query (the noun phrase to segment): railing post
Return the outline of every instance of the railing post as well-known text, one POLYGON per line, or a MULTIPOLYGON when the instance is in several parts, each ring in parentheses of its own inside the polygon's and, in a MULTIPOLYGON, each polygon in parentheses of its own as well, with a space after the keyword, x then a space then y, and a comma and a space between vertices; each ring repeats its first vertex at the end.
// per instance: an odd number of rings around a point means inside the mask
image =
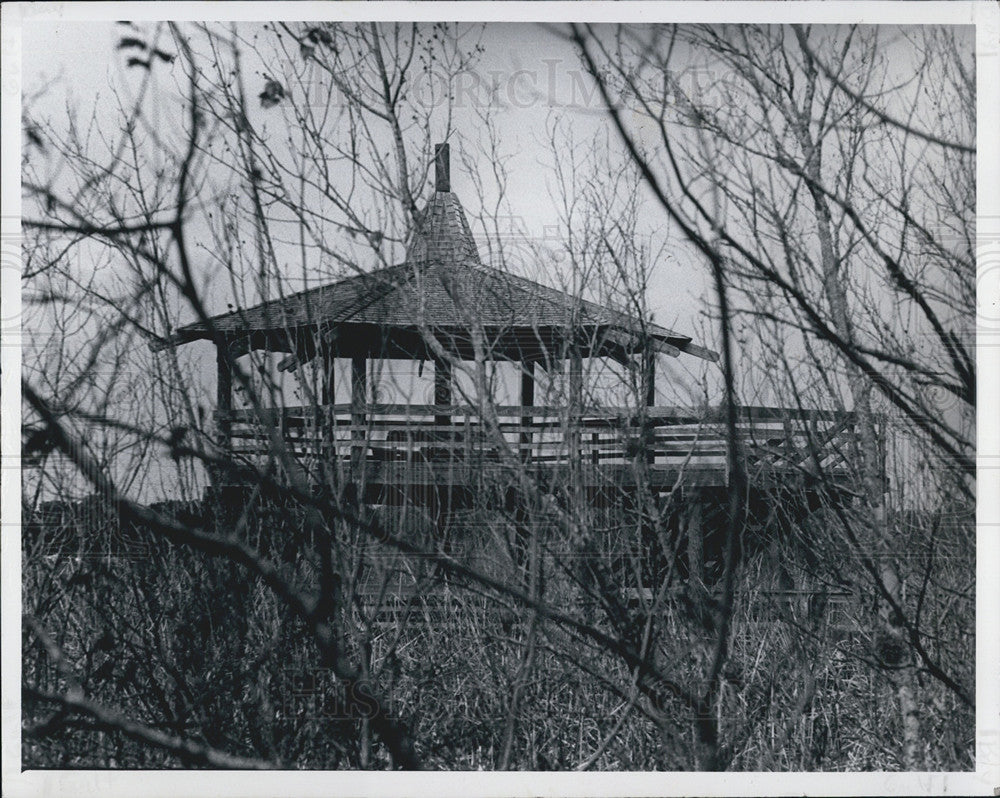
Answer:
POLYGON ((320 391, 320 402, 324 407, 335 403, 335 372, 336 358, 330 347, 325 343, 320 343, 320 349, 321 353, 320 360, 322 368, 320 391))
POLYGON ((219 445, 227 449, 231 448, 232 416, 232 369, 230 360, 232 353, 229 340, 224 337, 217 344, 217 417, 218 439, 219 445))
POLYGON ((531 427, 533 423, 533 416, 523 414, 523 409, 534 406, 535 382, 534 372, 535 368, 534 361, 525 359, 522 363, 520 401, 522 412, 518 423, 522 428, 520 439, 522 460, 526 462, 531 459, 532 437, 531 427))
MULTIPOLYGON (((450 406, 452 402, 452 368, 450 362, 442 358, 434 358, 434 401, 436 406, 450 406)), ((435 426, 447 427, 450 423, 450 415, 441 414, 434 417, 435 426)))
POLYGON ((569 369, 569 455, 571 464, 578 464, 579 460, 581 443, 580 437, 581 435, 580 424, 582 417, 583 388, 582 383, 583 372, 582 357, 578 347, 574 345, 570 358, 569 369))
MULTIPOLYGON (((431 461, 444 459, 447 465, 446 487, 447 503, 450 507, 451 485, 457 452, 455 450, 456 436, 451 429, 452 420, 449 412, 434 415, 434 427, 430 437, 428 454, 431 461)), ((452 364, 447 358, 434 357, 434 403, 437 408, 452 405, 452 364)), ((431 491, 439 498, 445 498, 438 495, 436 491, 431 491)))
POLYGON ((331 346, 325 342, 321 342, 321 361, 323 370, 321 376, 320 407, 316 433, 318 437, 318 450, 323 461, 327 462, 335 454, 336 417, 333 407, 336 403, 335 376, 336 358, 331 346))
POLYGON ((569 361, 568 466, 570 488, 573 508, 581 508, 584 497, 584 470, 581 460, 582 454, 583 370, 582 357, 579 346, 574 342, 572 346, 569 361))
POLYGON ((729 408, 722 404, 724 429, 723 436, 726 443, 726 461, 725 484, 729 485, 731 481, 731 476, 735 468, 736 458, 742 456, 742 443, 740 436, 748 437, 748 431, 752 429, 752 422, 750 414, 736 405, 734 409, 737 417, 736 424, 736 439, 731 439, 728 433, 728 426, 726 422, 726 414, 729 408))
POLYGON ((642 439, 645 450, 645 463, 651 465, 655 463, 656 430, 647 408, 655 407, 655 385, 656 363, 655 350, 647 343, 642 352, 642 384, 644 404, 647 409, 643 415, 644 419, 642 434, 642 439))
POLYGON ((655 401, 656 359, 655 352, 648 344, 643 350, 643 359, 642 384, 645 407, 655 407, 655 401))
MULTIPOLYGON (((468 469, 473 453, 472 439, 471 416, 467 411, 464 416, 463 424, 464 430, 464 451, 465 455, 463 461, 464 467, 468 469)), ((482 455, 481 451, 477 453, 482 455)))
POLYGON ((352 388, 351 397, 351 437, 352 441, 351 456, 352 470, 358 472, 363 461, 365 432, 365 417, 364 408, 367 401, 367 359, 363 356, 352 357, 351 384, 352 388))

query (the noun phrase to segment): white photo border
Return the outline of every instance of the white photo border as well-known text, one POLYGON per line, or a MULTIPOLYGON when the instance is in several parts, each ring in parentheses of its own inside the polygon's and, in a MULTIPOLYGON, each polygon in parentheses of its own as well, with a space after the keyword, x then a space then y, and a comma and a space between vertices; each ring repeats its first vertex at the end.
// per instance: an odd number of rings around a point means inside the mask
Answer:
MULTIPOLYGON (((1000 794, 1000 534, 1000 347, 977 347, 978 372, 977 631, 977 728, 976 771, 967 773, 632 773, 628 772, 538 773, 272 771, 268 772, 59 770, 21 771, 20 706, 21 579, 20 552, 20 339, 11 332, 0 345, 0 395, 2 399, 0 493, 2 520, 2 769, 4 795, 198 796, 349 795, 477 796, 580 795, 887 795, 1000 794)), ((21 34, 25 24, 104 20, 264 20, 279 12, 283 19, 511 21, 516 22, 705 22, 959 24, 976 25, 978 160, 978 220, 1000 224, 1000 9, 991 2, 903 2, 654 2, 507 2, 408 2, 336 3, 300 2, 4 3, 2 12, 2 236, 20 235, 21 91, 21 34)), ((12 318, 20 309, 19 275, 4 268, 0 288, 0 318, 12 318)), ((979 308, 1000 307, 1000 284, 979 279, 979 308)), ((978 229, 977 235, 991 234, 1000 237, 1000 229, 978 229)))

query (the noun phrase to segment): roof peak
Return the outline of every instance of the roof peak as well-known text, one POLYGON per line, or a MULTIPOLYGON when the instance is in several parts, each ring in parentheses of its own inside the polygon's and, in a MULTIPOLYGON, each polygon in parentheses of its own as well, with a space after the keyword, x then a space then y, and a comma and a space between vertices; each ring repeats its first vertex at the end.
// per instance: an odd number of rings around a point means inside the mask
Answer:
POLYGON ((445 143, 435 144, 435 187, 438 192, 450 192, 450 152, 449 143, 445 143))
POLYGON ((435 145, 435 191, 422 211, 418 212, 410 242, 407 248, 406 259, 408 263, 432 262, 449 267, 481 266, 482 262, 463 208, 457 196, 451 191, 449 157, 449 147, 447 143, 435 145))

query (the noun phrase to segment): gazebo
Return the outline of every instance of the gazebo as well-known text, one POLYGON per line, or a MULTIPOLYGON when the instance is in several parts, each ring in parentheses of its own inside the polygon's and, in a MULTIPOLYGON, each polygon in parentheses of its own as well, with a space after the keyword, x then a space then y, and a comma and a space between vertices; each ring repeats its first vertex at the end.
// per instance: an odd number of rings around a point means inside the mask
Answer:
MULTIPOLYGON (((180 327, 156 349, 209 339, 217 345, 217 419, 220 445, 248 457, 266 454, 264 423, 279 425, 294 451, 313 464, 345 466, 347 478, 368 485, 426 485, 468 487, 504 464, 497 447, 516 450, 519 463, 539 477, 569 467, 583 484, 633 486, 640 477, 655 490, 669 488, 682 476, 688 486, 725 486, 730 446, 723 433, 721 412, 655 406, 656 358, 685 356, 714 361, 718 356, 686 335, 610 307, 483 264, 458 196, 451 191, 448 144, 435 147, 435 191, 418 218, 404 262, 180 327), (275 408, 264 416, 234 407, 231 362, 254 349, 285 354, 277 368, 286 372, 311 362, 322 375, 317 395, 309 406, 275 408), (521 374, 518 405, 485 408, 473 402, 456 402, 453 374, 456 363, 502 361, 517 363, 521 374), (373 402, 369 387, 371 364, 381 359, 400 359, 433 363, 433 404, 384 405, 373 402), (582 365, 585 358, 610 358, 640 374, 640 400, 629 407, 587 407, 582 365), (561 406, 535 405, 537 369, 566 373, 568 388, 561 406), (350 403, 336 404, 335 359, 350 360, 350 403)), ((853 425, 847 414, 742 408, 741 429, 750 467, 777 477, 845 467, 842 441, 853 425)))

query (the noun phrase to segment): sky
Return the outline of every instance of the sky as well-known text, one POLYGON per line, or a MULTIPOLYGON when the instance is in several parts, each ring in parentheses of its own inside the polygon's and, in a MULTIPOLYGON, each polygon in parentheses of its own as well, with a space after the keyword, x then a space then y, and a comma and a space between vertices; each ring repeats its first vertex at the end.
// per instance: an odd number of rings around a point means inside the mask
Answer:
MULTIPOLYGON (((558 224, 552 156, 545 147, 546 128, 556 121, 566 123, 580 142, 597 135, 614 135, 609 119, 597 107, 599 100, 585 78, 570 44, 542 25, 517 23, 487 23, 483 36, 484 51, 477 69, 458 80, 453 124, 456 131, 474 137, 481 124, 474 105, 485 102, 490 84, 501 85, 496 125, 502 145, 510 155, 509 197, 514 218, 511 223, 530 237, 551 238, 558 224)), ((75 108, 82 119, 93 109, 100 124, 113 125, 118 113, 110 87, 135 85, 134 76, 122 69, 122 56, 114 48, 123 30, 113 23, 48 23, 25 26, 23 62, 25 103, 33 116, 64 124, 68 108, 75 108)), ((657 262, 648 300, 658 322, 691 334, 700 323, 708 286, 707 271, 679 241, 657 262)), ((452 152, 452 189, 468 207, 476 201, 475 192, 458 165, 460 153, 452 152)), ((662 217, 658 214, 647 222, 662 226, 662 217)), ((255 88, 248 80, 248 92, 255 88)))

